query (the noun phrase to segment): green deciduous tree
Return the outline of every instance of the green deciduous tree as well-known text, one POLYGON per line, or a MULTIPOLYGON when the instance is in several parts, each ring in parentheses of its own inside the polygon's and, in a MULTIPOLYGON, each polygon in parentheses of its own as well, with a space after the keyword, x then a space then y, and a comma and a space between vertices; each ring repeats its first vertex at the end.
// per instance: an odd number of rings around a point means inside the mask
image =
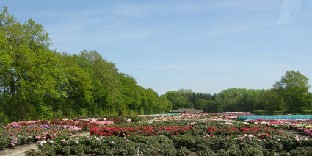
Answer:
POLYGON ((301 112, 304 107, 308 107, 309 101, 309 89, 310 87, 308 83, 309 79, 298 71, 287 71, 285 75, 281 77, 281 80, 275 83, 273 86, 274 89, 279 92, 279 93, 283 98, 286 104, 286 110, 289 112, 301 112))
POLYGON ((58 109, 61 109, 64 114, 65 115, 69 116, 78 115, 86 116, 87 115, 94 115, 95 113, 94 103, 93 96, 93 91, 94 87, 89 73, 87 69, 80 66, 79 65, 80 58, 76 55, 63 54, 62 56, 63 68, 66 78, 66 82, 62 85, 62 89, 65 93, 64 99, 62 104, 60 104, 58 109))
POLYGON ((121 94, 119 89, 120 85, 120 79, 119 75, 118 70, 114 64, 102 58, 102 56, 96 51, 91 51, 83 50, 79 55, 80 58, 79 65, 84 68, 88 70, 94 86, 93 95, 94 101, 97 106, 96 107, 97 114, 107 114, 116 115, 117 108, 117 104, 123 99, 119 95, 121 94))
POLYGON ((285 102, 283 97, 280 95, 278 90, 272 89, 267 91, 266 91, 264 95, 261 97, 261 101, 263 104, 265 111, 266 109, 268 113, 271 113, 275 111, 284 111, 285 106, 285 102))
POLYGON ((60 62, 53 51, 49 50, 50 41, 46 32, 41 25, 37 24, 32 20, 29 20, 23 24, 19 23, 13 16, 9 15, 6 9, 0 14, 0 36, 3 46, 1 49, 0 57, 3 62, 1 66, 1 88, 3 88, 3 92, 2 97, 5 97, 6 102, 2 106, 6 115, 10 116, 12 120, 39 118, 49 118, 54 115, 47 111, 52 108, 51 103, 45 103, 45 99, 56 97, 60 95, 58 88, 58 84, 63 81, 62 72, 60 68, 60 62))

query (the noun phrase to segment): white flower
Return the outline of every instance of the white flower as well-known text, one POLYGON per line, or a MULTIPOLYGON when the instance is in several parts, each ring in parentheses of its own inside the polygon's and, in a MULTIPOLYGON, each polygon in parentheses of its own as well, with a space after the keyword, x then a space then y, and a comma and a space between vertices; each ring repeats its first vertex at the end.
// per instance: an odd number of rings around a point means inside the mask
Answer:
POLYGON ((38 141, 37 143, 41 146, 42 146, 47 142, 44 140, 42 141, 38 141))
POLYGON ((295 138, 298 142, 300 139, 300 138, 297 134, 295 138))
POLYGON ((227 122, 224 123, 228 125, 233 125, 233 123, 227 122))

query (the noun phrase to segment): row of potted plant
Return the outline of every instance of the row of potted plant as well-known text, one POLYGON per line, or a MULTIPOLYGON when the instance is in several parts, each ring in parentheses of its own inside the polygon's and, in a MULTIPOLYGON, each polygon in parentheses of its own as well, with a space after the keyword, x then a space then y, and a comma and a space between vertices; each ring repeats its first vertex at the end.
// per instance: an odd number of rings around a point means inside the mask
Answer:
POLYGON ((134 134, 137 135, 148 135, 146 136, 155 135, 174 135, 183 134, 187 132, 188 131, 192 130, 192 126, 147 126, 127 127, 119 127, 115 126, 113 127, 94 127, 90 129, 90 135, 105 136, 111 136, 130 135, 134 134))

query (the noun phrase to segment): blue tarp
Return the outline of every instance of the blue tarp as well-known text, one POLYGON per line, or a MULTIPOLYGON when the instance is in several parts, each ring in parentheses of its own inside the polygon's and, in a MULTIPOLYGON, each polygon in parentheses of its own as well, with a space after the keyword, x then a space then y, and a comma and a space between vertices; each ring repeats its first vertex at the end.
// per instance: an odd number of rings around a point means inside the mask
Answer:
POLYGON ((255 120, 259 119, 270 120, 282 119, 297 120, 303 119, 308 120, 312 120, 312 115, 280 115, 264 116, 256 115, 254 116, 239 116, 238 119, 245 120, 255 120))

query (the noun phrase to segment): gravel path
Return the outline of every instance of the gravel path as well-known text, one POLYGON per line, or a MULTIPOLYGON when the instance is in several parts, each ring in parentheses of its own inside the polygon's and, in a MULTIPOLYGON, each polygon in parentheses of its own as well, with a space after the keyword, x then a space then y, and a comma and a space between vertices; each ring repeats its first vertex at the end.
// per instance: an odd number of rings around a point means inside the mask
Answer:
MULTIPOLYGON (((18 146, 13 149, 5 149, 0 151, 0 156, 25 156, 25 152, 29 150, 34 149, 36 150, 37 148, 37 146, 34 142, 33 144, 29 144, 18 146)), ((84 133, 80 133, 76 135, 71 136, 71 137, 80 136, 87 136, 91 133, 87 132, 82 132, 84 133)))
POLYGON ((25 155, 25 151, 32 149, 37 149, 37 148, 36 144, 25 144, 27 145, 18 146, 13 149, 5 149, 1 151, 0 150, 0 155, 7 156, 23 156, 25 155))

